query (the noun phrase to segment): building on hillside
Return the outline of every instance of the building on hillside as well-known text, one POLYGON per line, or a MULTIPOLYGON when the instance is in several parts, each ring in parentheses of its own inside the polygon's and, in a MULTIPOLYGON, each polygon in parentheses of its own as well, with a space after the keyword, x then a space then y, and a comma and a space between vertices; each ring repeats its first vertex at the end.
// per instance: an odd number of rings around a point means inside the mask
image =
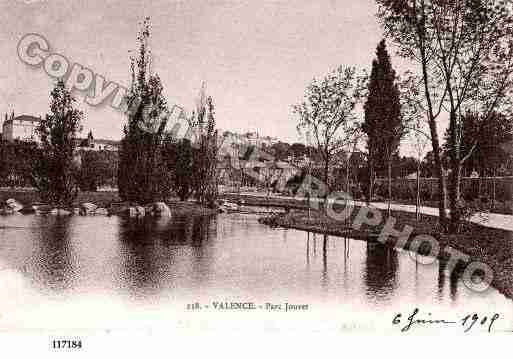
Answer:
POLYGON ((93 149, 97 151, 102 151, 100 150, 109 151, 118 151, 119 149, 119 141, 110 140, 106 139, 94 139, 93 145, 93 149))
POLYGON ((243 145, 249 147, 253 146, 258 148, 269 147, 278 142, 278 139, 273 137, 267 136, 262 137, 256 132, 247 132, 243 134, 228 131, 224 131, 223 133, 219 135, 219 142, 224 146, 230 146, 233 144, 243 145))
POLYGON ((14 112, 12 112, 9 118, 6 113, 2 128, 2 139, 6 141, 13 142, 16 140, 21 141, 32 141, 37 142, 39 141, 39 137, 36 132, 36 129, 39 124, 42 118, 29 115, 14 116, 14 112))
POLYGON ((412 173, 411 173, 404 177, 405 178, 411 180, 416 180, 417 178, 417 171, 412 173))
POLYGON ((117 152, 119 149, 119 141, 110 140, 106 139, 95 139, 91 131, 90 131, 87 137, 83 139, 77 138, 77 145, 81 150, 92 151, 112 151, 117 152))

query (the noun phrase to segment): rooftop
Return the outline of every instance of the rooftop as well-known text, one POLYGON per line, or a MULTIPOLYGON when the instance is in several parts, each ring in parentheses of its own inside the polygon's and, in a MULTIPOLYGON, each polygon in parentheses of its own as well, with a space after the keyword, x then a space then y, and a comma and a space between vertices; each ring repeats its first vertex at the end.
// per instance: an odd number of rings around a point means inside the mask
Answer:
POLYGON ((120 143, 120 141, 105 139, 93 139, 94 142, 98 144, 111 145, 119 145, 120 143))
POLYGON ((10 123, 10 122, 14 120, 14 121, 33 122, 38 122, 42 120, 40 119, 42 118, 29 115, 21 115, 13 118, 7 119, 9 120, 4 121, 4 124, 10 123))

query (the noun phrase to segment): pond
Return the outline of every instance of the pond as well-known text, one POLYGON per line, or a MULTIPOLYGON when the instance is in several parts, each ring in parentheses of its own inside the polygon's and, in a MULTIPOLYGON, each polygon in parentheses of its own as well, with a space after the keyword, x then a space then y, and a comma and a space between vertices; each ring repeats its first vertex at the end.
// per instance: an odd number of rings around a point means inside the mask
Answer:
POLYGON ((379 244, 345 238, 330 237, 294 230, 274 229, 258 223, 256 215, 231 213, 210 217, 181 217, 170 219, 129 219, 101 216, 59 218, 33 215, 18 215, 0 218, 0 278, 2 285, 0 296, 0 329, 70 328, 75 329, 128 328, 136 330, 151 327, 173 328, 177 330, 233 330, 250 327, 256 330, 284 329, 388 331, 392 328, 391 321, 395 313, 409 314, 415 307, 440 317, 459 318, 474 311, 489 316, 499 311, 501 319, 497 327, 513 329, 512 302, 492 288, 483 293, 475 293, 465 287, 458 275, 447 275, 445 264, 437 261, 429 265, 418 264, 409 252, 396 250, 379 244), (253 311, 219 310, 213 307, 213 302, 254 302, 258 309, 253 311), (272 310, 266 303, 283 306, 287 303, 309 309, 292 311, 272 310), (197 311, 189 310, 196 302, 204 309, 197 311))

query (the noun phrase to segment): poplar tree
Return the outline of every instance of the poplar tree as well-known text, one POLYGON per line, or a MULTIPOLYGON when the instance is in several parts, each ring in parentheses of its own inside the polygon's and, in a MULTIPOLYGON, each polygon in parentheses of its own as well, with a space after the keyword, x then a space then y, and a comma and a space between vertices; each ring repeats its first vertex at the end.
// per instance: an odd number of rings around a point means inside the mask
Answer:
POLYGON ((122 200, 144 204, 157 200, 163 200, 169 195, 171 184, 168 173, 162 163, 162 146, 164 137, 165 121, 161 119, 161 114, 167 110, 167 104, 163 94, 163 88, 159 76, 150 72, 151 58, 148 43, 150 36, 149 18, 143 22, 143 27, 138 37, 139 45, 139 51, 137 60, 131 59, 132 82, 126 99, 128 107, 128 123, 124 128, 124 134, 119 151, 120 159, 118 173, 118 182, 119 194, 122 200))

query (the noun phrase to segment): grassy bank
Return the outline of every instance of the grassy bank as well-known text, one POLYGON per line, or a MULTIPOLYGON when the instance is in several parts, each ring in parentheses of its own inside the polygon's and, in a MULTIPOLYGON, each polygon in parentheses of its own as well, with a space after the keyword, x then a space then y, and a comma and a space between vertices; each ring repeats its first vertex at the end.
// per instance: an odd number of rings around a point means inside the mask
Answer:
MULTIPOLYGON (((405 225, 413 226, 414 230, 406 245, 407 250, 414 236, 418 234, 428 234, 437 239, 440 245, 440 254, 438 258, 443 261, 449 260, 449 256, 445 253, 444 248, 452 247, 470 256, 471 261, 478 261, 488 264, 494 272, 494 279, 492 285, 509 298, 513 300, 513 232, 485 227, 471 223, 464 224, 461 233, 453 235, 442 234, 438 227, 437 217, 424 215, 418 223, 414 214, 396 211, 392 211, 392 217, 396 219, 395 229, 402 230, 405 225)), ((380 225, 372 226, 365 224, 357 231, 351 226, 360 207, 355 207, 350 218, 346 221, 337 221, 318 211, 310 211, 310 216, 306 210, 293 210, 288 213, 275 215, 261 218, 261 222, 268 225, 286 228, 291 228, 318 233, 370 241, 376 241, 385 223, 386 211, 380 211, 383 219, 380 225)), ((394 247, 396 239, 392 237, 385 244, 394 247)), ((343 210, 343 205, 335 205, 334 210, 339 211, 343 210)), ((426 253, 426 248, 421 248, 420 254, 426 253)), ((461 265, 457 270, 462 271, 461 265)))

